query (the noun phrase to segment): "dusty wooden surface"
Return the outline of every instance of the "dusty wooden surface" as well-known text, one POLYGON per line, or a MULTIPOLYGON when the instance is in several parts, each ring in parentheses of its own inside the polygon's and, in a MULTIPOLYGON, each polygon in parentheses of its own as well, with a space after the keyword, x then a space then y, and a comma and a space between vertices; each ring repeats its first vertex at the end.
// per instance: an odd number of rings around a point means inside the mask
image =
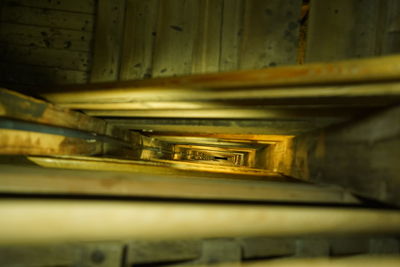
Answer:
POLYGON ((88 140, 77 138, 33 132, 22 131, 5 129, 1 129, 0 134, 0 154, 5 155, 93 155, 102 153, 102 144, 98 142, 92 142, 88 140))
POLYGON ((95 0, 72 1, 68 0, 50 1, 40 0, 36 1, 30 0, 5 0, 1 2, 0 44, 0 67, 2 75, 0 75, 0 85, 23 92, 35 95, 35 88, 44 84, 80 84, 88 82, 88 72, 90 65, 91 44, 93 39, 92 34, 94 24, 95 0))
POLYGON ((98 3, 96 16, 95 39, 92 53, 93 59, 93 63, 90 75, 90 82, 97 82, 114 80, 118 78, 121 57, 122 41, 122 36, 124 24, 125 6, 125 0, 100 0, 98 3))
POLYGON ((290 176, 319 183, 340 185, 364 197, 396 205, 400 203, 398 191, 400 184, 399 168, 400 150, 400 110, 398 106, 368 117, 334 128, 330 128, 315 133, 302 135, 294 139, 294 157, 288 173, 290 176))
POLYGON ((104 121, 103 120, 87 116, 79 112, 68 110, 46 102, 11 91, 4 89, 0 89, 0 117, 4 117, 37 123, 42 123, 48 125, 57 126, 74 129, 105 135, 110 134, 106 131, 110 131, 114 134, 112 136, 127 140, 129 133, 122 131, 115 130, 104 121))
POLYGON ((170 90, 176 88, 187 89, 218 88, 265 88, 277 86, 281 87, 284 86, 334 84, 353 83, 359 83, 397 80, 400 73, 398 66, 399 56, 389 56, 374 58, 344 61, 340 62, 330 63, 309 64, 300 66, 291 66, 258 70, 249 70, 233 72, 207 74, 199 75, 192 75, 176 77, 127 81, 108 83, 99 83, 80 86, 70 86, 58 87, 56 92, 51 93, 51 88, 43 89, 43 95, 55 101, 58 97, 61 103, 61 96, 65 98, 76 94, 75 89, 80 91, 79 97, 90 97, 90 95, 99 92, 110 95, 114 95, 123 89, 126 92, 143 89, 159 89, 170 90))
MULTIPOLYGON (((265 3, 265 1, 221 0, 214 1, 204 0, 185 1, 169 0, 162 1, 158 0, 144 1, 127 0, 125 19, 120 16, 117 20, 125 20, 124 38, 117 37, 114 42, 109 42, 100 49, 94 51, 94 66, 97 71, 96 59, 112 53, 121 57, 121 67, 119 75, 115 73, 117 61, 103 61, 102 67, 114 72, 94 81, 110 81, 179 75, 242 69, 258 68, 269 66, 291 64, 296 62, 296 49, 298 41, 298 24, 301 1, 276 0, 265 3)), ((108 27, 115 28, 111 19, 106 20, 106 16, 102 13, 97 13, 101 28, 108 27)), ((107 35, 104 30, 96 32, 95 40, 104 40, 107 35)), ((92 75, 98 75, 96 71, 92 75)), ((99 6, 103 5, 101 0, 99 6)))
POLYGON ((249 176, 241 175, 204 174, 193 172, 168 169, 168 165, 127 161, 108 159, 102 161, 98 158, 65 159, 30 157, 33 162, 48 167, 71 168, 76 170, 66 170, 2 165, 2 171, 0 175, 0 191, 4 193, 18 194, 22 193, 31 194, 48 194, 91 195, 136 197, 220 200, 261 201, 277 201, 290 202, 359 204, 358 200, 339 188, 298 184, 287 182, 279 182, 279 178, 274 182, 265 177, 260 180, 255 180, 249 176))
MULTIPOLYGON (((69 87, 57 92, 44 92, 42 96, 53 102, 66 107, 84 110, 88 114, 95 116, 114 117, 125 117, 124 125, 139 118, 168 119, 194 120, 217 119, 224 120, 233 119, 252 120, 256 119, 265 120, 261 124, 274 120, 281 125, 283 134, 291 134, 297 130, 292 128, 293 123, 306 123, 327 125, 344 121, 373 112, 380 108, 398 103, 400 95, 398 56, 357 60, 326 64, 310 64, 299 66, 281 67, 258 70, 210 74, 109 83, 102 83, 76 87, 69 87)), ((163 131, 160 127, 156 128, 143 127, 141 130, 163 131)), ((225 126, 214 122, 206 122, 205 126, 225 126)), ((277 133, 271 130, 271 132, 261 132, 267 134, 277 133)), ((139 125, 132 125, 137 130, 139 125)), ((228 124, 235 125, 235 121, 228 124)), ((307 129, 312 130, 319 126, 307 129)), ((174 124, 170 121, 166 124, 174 124)))
POLYGON ((158 265, 167 263, 174 265, 178 262, 178 266, 184 264, 188 266, 212 266, 227 263, 240 266, 253 266, 258 263, 246 264, 246 260, 259 260, 263 258, 271 257, 262 262, 263 266, 281 262, 281 266, 285 263, 291 266, 295 265, 324 263, 330 266, 342 266, 347 263, 358 266, 369 263, 374 264, 386 264, 398 257, 398 239, 381 237, 357 237, 332 239, 322 238, 266 238, 260 237, 250 238, 241 238, 198 239, 180 240, 161 240, 149 241, 131 240, 115 242, 72 243, 68 244, 46 245, 0 246, 0 264, 8 266, 21 265, 28 267, 39 266, 79 265, 115 267, 125 264, 147 264, 158 265), (323 254, 324 249, 336 250, 342 244, 342 253, 333 255, 323 254), (325 260, 318 259, 314 260, 303 260, 297 258, 299 257, 321 257, 325 260), (374 244, 382 244, 381 250, 377 251, 374 244), (305 246, 308 250, 304 254, 299 253, 305 246), (349 255, 355 253, 364 255, 349 256, 349 255), (340 259, 336 257, 340 255, 345 256, 340 259), (274 257, 283 257, 278 260, 274 257), (127 248, 123 254, 123 248, 127 248))
POLYGON ((0 203, 0 210, 2 217, 0 221, 1 244, 12 244, 81 241, 96 241, 130 239, 147 240, 199 238, 215 238, 227 236, 258 236, 281 237, 330 234, 345 235, 391 235, 399 234, 400 215, 398 211, 378 209, 349 209, 345 207, 329 207, 278 205, 266 205, 244 204, 240 205, 191 202, 141 201, 73 200, 49 199, 45 200, 24 198, 26 199, 3 199, 0 203))
POLYGON ((123 80, 142 78, 148 78, 152 77, 154 43, 157 35, 157 26, 158 0, 143 1, 139 0, 126 0, 126 12, 124 34, 121 62, 121 66, 119 78, 123 80))
POLYGON ((310 11, 307 36, 307 41, 306 62, 327 62, 353 58, 371 57, 377 55, 393 54, 399 52, 399 22, 398 15, 400 8, 398 1, 351 0, 323 1, 313 0, 310 3, 311 10, 310 11))
POLYGON ((244 6, 245 12, 244 16, 243 29, 241 29, 242 40, 240 52, 240 69, 256 69, 291 64, 296 64, 297 50, 299 43, 299 25, 301 6, 301 1, 273 1, 253 0, 251 1, 244 1, 244 6))

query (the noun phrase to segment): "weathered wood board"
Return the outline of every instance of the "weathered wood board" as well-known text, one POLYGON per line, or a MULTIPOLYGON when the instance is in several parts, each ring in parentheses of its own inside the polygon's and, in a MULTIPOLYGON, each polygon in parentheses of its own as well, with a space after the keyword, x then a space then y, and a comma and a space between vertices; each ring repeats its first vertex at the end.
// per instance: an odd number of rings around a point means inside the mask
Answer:
POLYGON ((157 77, 164 76, 172 76, 182 74, 190 74, 191 72, 194 40, 196 29, 196 22, 198 18, 199 1, 164 0, 160 2, 158 23, 156 41, 154 50, 153 67, 153 76, 157 77))
POLYGON ((221 38, 223 10, 224 4, 223 0, 199 0, 199 12, 197 24, 198 24, 196 35, 194 38, 192 65, 191 73, 197 73, 216 72, 220 71, 219 65, 221 49, 221 38))
POLYGON ((287 174, 293 177, 319 183, 340 185, 361 196, 396 205, 400 205, 400 198, 398 192, 400 185, 400 108, 398 106, 362 119, 353 121, 342 126, 300 136, 295 138, 293 146, 294 155, 292 163, 287 174))
POLYGON ((344 59, 368 57, 399 52, 400 36, 399 18, 400 6, 398 1, 356 0, 344 0, 326 1, 312 0, 310 4, 311 9, 308 24, 307 41, 306 62, 324 62, 335 61, 344 59))
MULTIPOLYGON (((69 84, 82 84, 87 82, 88 76, 86 71, 73 70, 69 70, 51 67, 43 66, 33 66, 25 64, 9 63, 0 62, 0 81, 8 83, 14 83, 19 90, 23 89, 22 88, 21 84, 32 85, 36 86, 40 85, 44 85, 69 84)), ((3 86, 7 88, 7 85, 3 86)))
POLYGON ((0 61, 5 62, 23 64, 27 64, 35 66, 41 66, 57 68, 69 70, 73 70, 84 71, 88 69, 89 63, 89 57, 88 53, 84 52, 72 51, 56 49, 51 49, 34 47, 24 46, 7 45, 3 44, 5 45, 0 45, 1 56, 0 57, 0 61))
POLYGON ((65 12, 57 10, 53 10, 45 8, 41 8, 29 7, 13 5, 7 5, 5 4, 2 11, 2 21, 10 23, 23 24, 39 26, 51 27, 63 29, 82 31, 86 31, 91 32, 93 28, 94 22, 92 14, 79 13, 71 12, 65 12))
POLYGON ((95 39, 92 55, 93 55, 93 64, 92 64, 90 80, 91 82, 112 81, 116 80, 119 75, 119 69, 121 57, 121 53, 123 32, 125 9, 125 0, 100 0, 98 4, 96 16, 95 39))
POLYGON ((33 7, 38 8, 58 10, 65 11, 82 13, 93 14, 95 11, 95 6, 96 0, 78 0, 80 1, 72 0, 3 0, 6 5, 19 6, 33 7))
MULTIPOLYGON (((125 29, 121 59, 121 71, 119 76, 121 80, 171 76, 242 69, 260 68, 295 63, 298 43, 298 21, 300 17, 301 0, 291 1, 286 0, 275 1, 211 0, 193 0, 189 1, 169 0, 162 1, 158 0, 146 1, 128 0, 125 19, 125 29)), ((104 31, 98 33, 98 40, 104 38, 104 31)))
POLYGON ((295 64, 297 56, 297 51, 299 43, 299 23, 302 0, 271 0, 267 1, 261 0, 251 0, 245 1, 243 29, 241 30, 242 38, 240 53, 240 69, 256 69, 280 65, 295 64))
POLYGON ((45 48, 54 49, 63 49, 73 51, 89 51, 91 47, 92 33, 72 30, 67 30, 55 28, 34 26, 17 24, 2 23, 0 30, 0 42, 13 45, 19 45, 24 46, 45 48))
POLYGON ((3 0, 1 4, 0 13, 0 63, 2 72, 0 83, 3 87, 9 86, 13 89, 34 95, 36 88, 46 84, 67 84, 86 83, 88 79, 88 72, 90 65, 95 6, 96 0, 50 0, 3 0))
POLYGON ((157 16, 159 1, 155 0, 144 1, 140 0, 126 0, 126 11, 124 35, 121 62, 120 79, 123 80, 147 78, 151 78, 153 74, 152 70, 153 66, 153 53, 155 40, 157 33, 157 16))

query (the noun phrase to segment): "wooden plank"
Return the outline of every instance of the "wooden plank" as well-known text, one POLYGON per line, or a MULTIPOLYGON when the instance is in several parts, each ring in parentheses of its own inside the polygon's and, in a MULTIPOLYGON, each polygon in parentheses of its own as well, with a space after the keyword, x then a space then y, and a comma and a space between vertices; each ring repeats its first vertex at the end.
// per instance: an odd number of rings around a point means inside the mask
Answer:
POLYGON ((0 246, 0 253, 2 256, 0 259, 0 265, 5 266, 23 266, 27 267, 42 266, 91 266, 100 264, 103 267, 109 267, 120 266, 122 263, 123 242, 104 242, 94 243, 82 242, 80 243, 58 244, 51 244, 33 245, 33 244, 13 246, 0 246))
POLYGON ((57 266, 65 266, 72 265, 76 260, 80 252, 74 246, 70 245, 54 245, 52 246, 19 246, 15 247, 11 246, 4 246, 0 247, 0 252, 2 256, 0 259, 0 264, 3 266, 25 266, 29 267, 34 266, 49 266, 53 265, 57 266))
POLYGON ((150 165, 146 166, 144 162, 127 161, 103 158, 86 158, 77 159, 34 157, 30 157, 35 163, 49 167, 63 168, 65 170, 31 167, 1 165, 2 171, 0 175, 0 191, 4 193, 25 193, 118 196, 128 196, 191 199, 265 201, 310 202, 328 203, 359 204, 358 200, 339 188, 322 186, 317 186, 280 181, 276 182, 267 180, 254 180, 247 176, 230 174, 230 175, 194 173, 176 170, 167 167, 150 165))
POLYGON ((221 47, 219 69, 221 71, 230 71, 237 70, 239 65, 239 55, 240 43, 242 32, 243 3, 243 0, 224 0, 223 5, 222 30, 221 28, 221 47))
POLYGON ((91 46, 92 36, 91 32, 83 32, 70 30, 66 30, 46 27, 33 26, 17 24, 2 23, 0 30, 0 42, 12 45, 18 45, 34 47, 62 49, 74 51, 89 51, 91 46))
MULTIPOLYGON (((159 106, 161 110, 173 109, 173 107, 167 107, 175 100, 181 106, 176 109, 189 109, 190 104, 197 104, 192 107, 193 110, 214 110, 219 107, 222 113, 224 108, 230 108, 234 107, 230 102, 240 101, 249 103, 251 105, 272 109, 286 106, 303 109, 310 105, 310 107, 333 108, 337 105, 339 107, 364 107, 383 106, 398 103, 400 92, 400 83, 396 82, 388 82, 386 83, 376 83, 348 85, 297 87, 283 88, 218 90, 212 89, 186 89, 148 88, 146 92, 144 89, 128 88, 122 91, 120 88, 112 90, 82 91, 78 94, 72 91, 45 94, 42 96, 49 100, 64 106, 71 107, 78 109, 101 109, 101 105, 105 105, 105 110, 109 110, 115 104, 114 109, 118 109, 119 104, 121 110, 138 109, 138 112, 149 108, 137 108, 145 104, 155 107, 159 106), (315 106, 316 99, 322 106, 315 106)), ((247 107, 239 104, 236 107, 247 107)), ((158 112, 156 107, 154 112, 158 112)))
POLYGON ((197 1, 164 0, 160 2, 157 36, 155 46, 153 64, 153 77, 170 76, 188 74, 191 72, 192 63, 193 47, 196 29, 196 22, 198 18, 199 2, 197 1))
POLYGON ((157 34, 157 12, 160 1, 156 0, 143 1, 139 0, 127 0, 126 7, 126 11, 124 37, 124 41, 122 49, 120 79, 123 80, 147 78, 152 78, 152 63, 155 39, 157 34))
POLYGON ((278 120, 234 120, 214 119, 210 120, 204 119, 148 119, 134 118, 124 119, 106 119, 107 122, 120 128, 141 131, 145 133, 150 132, 161 132, 190 133, 194 134, 205 133, 214 134, 212 133, 235 134, 261 134, 284 135, 295 135, 303 133, 330 125, 333 121, 320 120, 316 119, 312 120, 286 120, 282 121, 278 120))
POLYGON ((74 30, 81 31, 86 31, 91 32, 93 29, 93 15, 90 14, 66 12, 54 10, 50 10, 46 8, 34 8, 21 6, 9 5, 3 7, 1 18, 3 22, 13 23, 18 24, 25 24, 35 26, 54 27, 54 28, 74 30))
POLYGON ((366 57, 376 55, 377 28, 379 16, 379 1, 373 0, 348 0, 326 1, 318 1, 312 0, 310 4, 311 8, 309 18, 307 40, 306 62, 326 62, 354 58, 366 57), (368 21, 371 23, 364 23, 368 21))
POLYGON ((23 6, 39 8, 45 8, 54 10, 58 10, 74 12, 83 13, 94 14, 95 10, 95 0, 4 0, 6 6, 23 6))
POLYGON ((186 203, 158 201, 116 201, 102 200, 28 199, 3 199, 0 203, 0 228, 1 244, 13 244, 45 242, 97 241, 112 240, 124 240, 132 238, 139 240, 158 240, 196 238, 215 238, 223 236, 266 236, 275 237, 311 235, 315 236, 327 234, 338 235, 361 235, 365 234, 388 235, 394 235, 399 233, 400 215, 398 211, 373 209, 352 209, 340 207, 316 207, 281 205, 257 205, 245 204, 241 205, 206 203, 186 203))
POLYGON ((257 237, 250 237, 245 238, 240 238, 239 241, 243 250, 243 259, 256 259, 274 257, 291 256, 295 254, 296 248, 296 239, 284 238, 279 238, 257 237))
POLYGON ((91 133, 70 129, 10 119, 2 118, 0 124, 3 139, 1 145, 0 154, 7 155, 93 155, 91 154, 117 156, 123 158, 131 158, 133 159, 140 158, 142 152, 141 149, 141 140, 135 140, 131 138, 127 140, 122 140, 115 136, 111 137, 95 133, 91 133), (77 146, 74 151, 73 146, 77 146))
POLYGON ((196 260, 192 262, 195 265, 201 266, 214 265, 218 265, 222 266, 227 264, 233 266, 243 266, 241 261, 242 259, 242 249, 240 245, 236 240, 227 238, 217 238, 213 239, 203 240, 202 245, 202 252, 200 257, 196 260))
POLYGON ((97 11, 93 53, 93 59, 90 82, 114 81, 118 79, 123 34, 125 9, 125 0, 100 0, 98 3, 97 11))
POLYGON ((152 118, 189 118, 228 119, 264 119, 301 120, 319 118, 325 118, 329 120, 333 120, 337 119, 339 121, 362 115, 363 114, 374 111, 374 109, 350 108, 344 108, 342 107, 337 109, 333 108, 309 108, 305 107, 301 108, 278 108, 274 107, 247 108, 226 108, 222 106, 218 109, 142 109, 125 109, 127 110, 118 109, 118 103, 114 109, 101 109, 101 104, 99 104, 96 109, 86 109, 81 105, 78 109, 84 109, 86 114, 92 116, 115 117, 129 117, 152 118))
MULTIPOLYGON (((145 136, 122 129, 109 124, 100 119, 93 118, 85 115, 79 112, 70 111, 51 104, 4 89, 0 89, 0 117, 12 118, 12 119, 25 121, 59 127, 68 128, 79 131, 84 131, 78 135, 84 134, 90 136, 81 138, 89 138, 92 143, 101 143, 102 152, 106 154, 123 157, 138 158, 141 156, 143 146, 149 138, 145 136)), ((154 148, 162 148, 161 144, 154 142, 154 148)), ((161 156, 165 155, 161 152, 161 156)))
POLYGON ((43 84, 47 85, 52 84, 82 84, 87 82, 88 78, 87 72, 81 71, 70 70, 66 70, 50 67, 32 66, 32 65, 4 63, 0 62, 0 81, 10 83, 30 85, 39 85, 43 84))
POLYGON ((202 240, 184 240, 162 241, 143 241, 132 241, 127 244, 128 249, 126 263, 130 265, 141 264, 149 264, 157 262, 169 262, 173 263, 176 262, 193 260, 202 256, 202 240))
MULTIPOLYGON (((56 100, 58 97, 60 102, 68 102, 67 97, 75 100, 85 98, 90 99, 90 95, 94 95, 91 99, 98 99, 102 94, 108 98, 114 95, 130 92, 139 92, 143 95, 150 94, 154 94, 163 91, 178 89, 177 92, 182 92, 190 90, 198 92, 207 88, 238 88, 242 87, 251 88, 261 88, 266 89, 276 86, 280 87, 298 85, 339 85, 345 83, 360 83, 398 80, 400 73, 398 66, 399 56, 388 56, 375 58, 354 60, 324 64, 311 64, 290 66, 271 68, 260 70, 253 70, 185 76, 131 81, 127 81, 115 83, 90 84, 81 86, 61 87, 56 88, 57 93, 50 93, 53 88, 42 88, 43 96, 56 100), (76 90, 80 92, 78 96, 76 90)), ((207 89, 207 94, 211 91, 219 91, 207 89)))
POLYGON ((117 129, 100 119, 90 117, 78 112, 68 110, 21 94, 4 89, 0 89, 0 116, 14 119, 55 126, 69 128, 103 135, 107 135, 111 132, 113 137, 119 138, 123 140, 132 140, 128 138, 130 134, 126 131, 117 129))
POLYGON ((198 17, 198 27, 195 39, 193 50, 192 73, 219 72, 219 66, 221 47, 221 37, 222 15, 224 2, 221 0, 200 0, 199 3, 200 13, 198 17))
POLYGON ((88 69, 89 61, 89 56, 87 52, 81 52, 47 48, 31 47, 13 45, 1 44, 0 49, 1 52, 0 61, 5 62, 27 64, 36 66, 55 67, 62 69, 70 70, 85 71, 88 69))
POLYGON ((379 1, 380 6, 379 21, 377 37, 377 54, 385 54, 400 53, 400 21, 398 17, 398 14, 400 10, 400 5, 398 1, 394 0, 389 0, 385 1, 379 1))
POLYGON ((302 0, 274 0, 270 1, 258 0, 246 0, 244 19, 243 34, 240 55, 240 69, 256 69, 281 65, 292 64, 296 63, 296 59, 299 42, 299 22, 302 0))
POLYGON ((83 139, 50 134, 5 129, 1 129, 0 134, 0 154, 5 155, 83 155, 92 155, 102 153, 102 143, 96 142, 91 142, 88 140, 83 139))
POLYGON ((399 162, 400 156, 400 109, 398 106, 360 120, 351 122, 335 129, 330 129, 294 138, 294 160, 288 173, 292 177, 328 184, 340 185, 349 190, 364 197, 400 206, 400 198, 398 192, 400 184, 400 166, 399 162))

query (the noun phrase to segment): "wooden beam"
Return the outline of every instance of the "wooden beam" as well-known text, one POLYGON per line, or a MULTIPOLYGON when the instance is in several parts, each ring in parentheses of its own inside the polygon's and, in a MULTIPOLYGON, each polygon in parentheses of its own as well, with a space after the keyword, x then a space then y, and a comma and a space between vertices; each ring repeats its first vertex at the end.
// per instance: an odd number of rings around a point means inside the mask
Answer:
POLYGON ((316 118, 341 121, 367 113, 376 110, 376 108, 362 108, 358 107, 354 108, 300 108, 286 108, 266 107, 264 110, 263 107, 247 108, 226 108, 222 105, 217 109, 181 109, 177 108, 165 109, 123 109, 119 110, 117 103, 110 111, 111 105, 106 104, 106 108, 104 110, 102 104, 97 104, 94 110, 90 109, 85 111, 86 115, 106 117, 129 117, 152 118, 193 118, 224 119, 280 119, 284 120, 290 119, 294 120, 307 119, 312 119, 316 118))
POLYGON ((115 126, 108 123, 101 119, 91 117, 79 112, 73 111, 30 97, 5 89, 0 89, 0 119, 0 124, 10 130, 19 130, 16 136, 13 137, 9 132, 3 131, 3 136, 8 138, 3 140, 2 144, 12 145, 13 149, 9 148, 2 148, 0 153, 17 153, 28 154, 31 152, 37 156, 40 150, 45 155, 51 155, 51 151, 57 151, 54 155, 74 155, 72 151, 81 151, 75 155, 91 155, 100 153, 100 151, 105 154, 125 157, 138 158, 142 152, 143 146, 155 148, 161 148, 162 144, 153 140, 155 138, 150 138, 115 126), (56 144, 58 142, 50 142, 50 140, 60 140, 64 138, 71 140, 70 143, 63 143, 64 146, 68 144, 68 148, 74 145, 84 144, 81 150, 78 148, 70 150, 61 149, 57 146, 51 148, 51 144, 56 144), (39 145, 31 142, 47 136, 49 140, 39 140, 42 144, 47 143, 46 149, 39 150, 39 145), (102 146, 101 150, 87 149, 95 144, 97 146, 102 146), (92 145, 87 143, 92 141, 92 145), (7 127, 2 124, 10 125, 7 127), (32 146, 30 150, 28 146, 32 146), (19 125, 20 127, 14 128, 19 125))
POLYGON ((125 0, 99 0, 97 5, 97 9, 94 41, 93 54, 93 61, 90 76, 90 82, 96 82, 113 81, 118 80, 120 68, 121 54, 123 38, 125 7, 125 0))
POLYGON ((307 85, 336 84, 363 82, 372 82, 393 80, 397 80, 400 74, 400 71, 397 66, 400 56, 389 56, 376 58, 355 60, 331 63, 325 63, 289 66, 274 68, 270 68, 259 70, 251 70, 186 76, 121 82, 117 83, 101 83, 78 86, 73 86, 57 87, 55 91, 50 88, 42 90, 42 95, 47 98, 55 102, 63 100, 61 96, 68 98, 78 100, 82 97, 95 99, 95 95, 108 92, 112 95, 118 92, 138 91, 141 89, 158 88, 183 88, 187 89, 202 88, 238 88, 242 87, 251 88, 258 88, 307 85), (79 96, 75 93, 79 92, 79 96))
MULTIPOLYGON (((101 109, 101 105, 107 104, 105 108, 111 104, 115 104, 115 110, 120 105, 121 109, 138 108, 142 108, 144 104, 139 102, 144 102, 154 107, 165 108, 171 106, 171 102, 176 101, 180 108, 196 107, 196 102, 206 108, 223 108, 227 100, 228 106, 230 101, 240 101, 244 103, 252 101, 258 105, 284 105, 288 106, 307 105, 338 105, 340 106, 348 104, 369 105, 385 105, 392 104, 399 101, 400 91, 400 82, 373 83, 338 85, 308 86, 301 86, 283 87, 241 88, 231 89, 227 87, 226 90, 221 89, 195 88, 188 87, 184 88, 171 88, 159 86, 154 87, 131 87, 121 88, 125 82, 109 84, 110 88, 104 89, 98 84, 98 90, 86 90, 78 85, 76 88, 82 88, 78 93, 73 90, 45 94, 41 95, 52 102, 68 107, 87 109, 101 109), (210 102, 206 104, 197 102, 210 102), (379 102, 371 101, 375 99, 379 102)), ((246 80, 243 78, 243 87, 245 87, 246 80)), ((365 83, 369 80, 366 78, 365 83)), ((148 81, 155 81, 156 79, 148 81)))
POLYGON ((104 135, 128 141, 132 139, 131 133, 113 126, 100 119, 91 117, 79 112, 74 111, 64 108, 12 91, 0 87, 0 117, 4 117, 14 119, 36 123, 73 129, 94 133, 98 135, 104 135))
POLYGON ((325 127, 333 123, 340 122, 336 119, 330 120, 325 119, 299 120, 279 120, 273 119, 269 120, 245 119, 206 119, 202 118, 196 119, 157 118, 119 118, 121 119, 110 118, 105 121, 120 128, 142 131, 148 134, 155 132, 169 132, 195 134, 236 134, 281 135, 290 136, 299 134, 325 127))
POLYGON ((93 139, 85 139, 69 137, 58 135, 40 133, 5 129, 1 129, 0 134, 0 154, 5 155, 89 155, 102 154, 103 150, 103 144, 93 139))
MULTIPOLYGON (((319 183, 340 185, 361 196, 396 205, 400 205, 400 196, 398 192, 400 185, 400 107, 397 106, 368 117, 350 122, 344 125, 299 136, 293 139, 293 162, 289 164, 286 174, 292 177, 319 183)), ((287 158, 292 158, 289 154, 287 158)))
POLYGON ((398 234, 400 230, 400 212, 391 210, 364 209, 333 208, 321 207, 257 205, 246 204, 240 205, 168 202, 79 200, 1 199, 0 204, 0 243, 5 244, 38 243, 53 242, 123 240, 129 239, 144 240, 159 240, 193 238, 207 238, 245 236, 268 236, 272 237, 333 234, 339 235, 362 234, 398 234))
MULTIPOLYGON (((379 9, 380 1, 370 0, 361 1, 353 0, 319 1, 311 0, 308 26, 307 41, 306 62, 327 62, 352 58, 370 57, 378 55, 379 47, 376 47, 380 41, 378 35, 380 34, 379 29, 380 25, 379 20, 381 14, 379 9), (368 21, 371 23, 364 23, 368 21)), ((384 1, 386 5, 388 1, 384 1)))
POLYGON ((11 194, 89 195, 106 196, 164 198, 181 199, 227 200, 242 201, 264 201, 322 203, 361 204, 358 200, 346 192, 337 187, 317 186, 269 179, 265 177, 261 180, 255 180, 248 176, 195 173, 188 171, 175 170, 158 163, 148 163, 116 160, 110 159, 62 159, 29 157, 33 162, 47 167, 60 168, 65 170, 54 169, 1 165, 2 171, 0 175, 0 192, 11 194))

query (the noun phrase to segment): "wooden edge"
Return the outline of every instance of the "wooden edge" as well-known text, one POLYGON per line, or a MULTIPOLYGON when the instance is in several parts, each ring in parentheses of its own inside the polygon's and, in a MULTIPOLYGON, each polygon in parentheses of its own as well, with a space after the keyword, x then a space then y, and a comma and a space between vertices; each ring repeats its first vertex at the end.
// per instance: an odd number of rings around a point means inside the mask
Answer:
MULTIPOLYGON (((202 199, 250 201, 262 201, 326 203, 359 204, 358 200, 339 188, 334 187, 316 186, 300 183, 254 180, 239 180, 225 177, 216 179, 218 175, 206 177, 199 177, 175 173, 167 175, 159 171, 157 174, 127 172, 130 167, 111 163, 95 163, 91 164, 86 162, 87 169, 92 168, 92 170, 61 170, 33 167, 26 167, 6 165, 1 165, 0 182, 0 192, 18 194, 24 193, 37 194, 99 195, 108 196, 152 197, 161 198, 202 199), (97 170, 116 167, 123 171, 95 171, 97 170)), ((157 170, 150 166, 148 169, 157 170)))
POLYGON ((139 135, 109 124, 101 119, 88 116, 80 112, 72 111, 68 109, 64 108, 9 90, 0 87, 0 117, 4 117, 31 122, 44 124, 61 127, 69 128, 112 137, 135 143, 137 140, 139 135))
POLYGON ((42 90, 42 95, 51 98, 57 95, 68 93, 73 94, 77 91, 82 92, 95 92, 101 90, 122 90, 130 88, 145 88, 149 87, 168 88, 228 88, 251 87, 287 86, 300 85, 305 85, 338 84, 360 82, 383 81, 398 80, 400 76, 400 70, 398 67, 400 60, 400 56, 386 56, 384 57, 370 58, 328 63, 322 63, 288 66, 255 70, 247 70, 231 72, 206 74, 192 75, 177 77, 161 78, 120 82, 98 83, 78 86, 74 85, 61 87, 57 87, 57 91, 50 88, 42 90))

